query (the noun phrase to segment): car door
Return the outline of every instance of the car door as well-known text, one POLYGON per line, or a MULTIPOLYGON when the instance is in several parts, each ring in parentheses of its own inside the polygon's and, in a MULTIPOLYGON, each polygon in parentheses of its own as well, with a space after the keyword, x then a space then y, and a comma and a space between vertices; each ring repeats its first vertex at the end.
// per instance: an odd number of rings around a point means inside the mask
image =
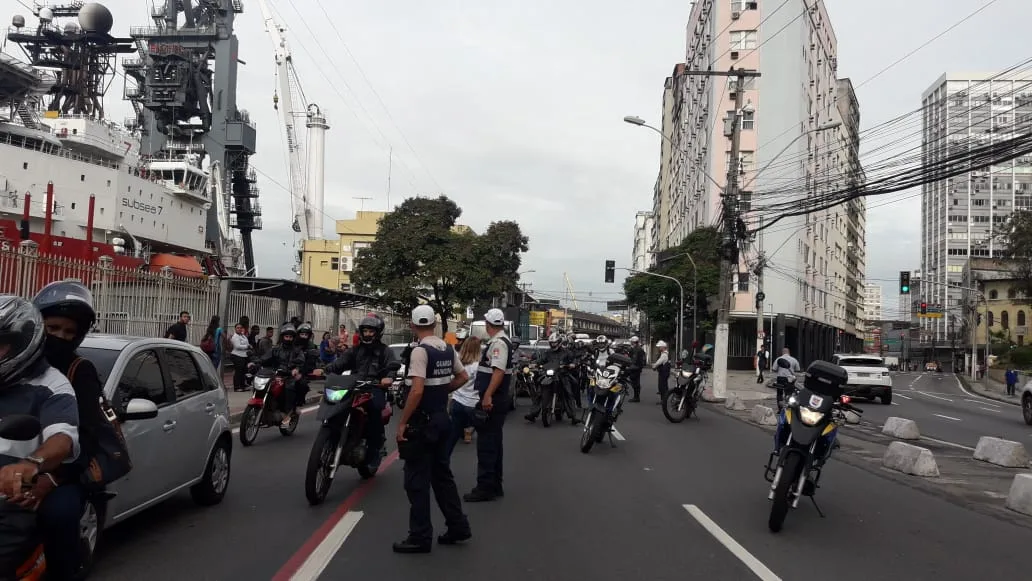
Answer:
POLYGON ((216 405, 211 396, 211 386, 204 380, 190 351, 173 347, 165 347, 162 351, 168 382, 173 392, 179 423, 175 437, 176 447, 170 461, 178 466, 177 477, 179 483, 183 484, 201 475, 210 450, 209 442, 216 409, 216 405))
POLYGON ((118 494, 113 501, 112 516, 116 518, 122 513, 131 510, 171 490, 175 485, 171 477, 173 466, 167 459, 174 449, 173 436, 177 426, 177 413, 170 398, 171 392, 166 385, 157 351, 145 348, 130 355, 117 379, 113 393, 108 395, 116 409, 123 409, 131 399, 142 398, 154 402, 158 407, 158 416, 154 419, 127 421, 121 424, 134 469, 110 487, 118 494))

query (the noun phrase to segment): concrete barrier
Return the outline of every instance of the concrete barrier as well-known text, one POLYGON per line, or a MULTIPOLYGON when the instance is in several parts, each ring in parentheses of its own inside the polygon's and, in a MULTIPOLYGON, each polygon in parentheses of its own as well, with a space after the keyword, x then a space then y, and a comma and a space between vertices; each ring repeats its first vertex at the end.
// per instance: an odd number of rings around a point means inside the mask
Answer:
POLYGON ((751 419, 755 424, 771 426, 777 425, 777 417, 775 411, 770 407, 763 405, 757 405, 753 407, 751 414, 751 419))
POLYGON ((1005 507, 1012 510, 1032 517, 1032 474, 1028 473, 1016 474, 1005 503, 1005 507))
POLYGON ((883 427, 882 433, 892 437, 904 440, 916 440, 920 438, 920 433, 917 424, 912 420, 896 417, 889 417, 886 421, 883 427))
POLYGON ((704 388, 702 396, 702 400, 707 402, 716 403, 722 402, 726 401, 726 398, 717 398, 714 394, 711 388, 704 388))
POLYGON ((734 392, 728 392, 725 402, 725 408, 735 411, 744 411, 746 408, 744 401, 734 392))
POLYGON ((861 416, 855 412, 850 411, 846 411, 844 414, 847 424, 859 424, 861 420, 861 416))
POLYGON ((908 474, 925 477, 939 477, 939 472, 937 464, 931 451, 925 448, 902 442, 891 442, 883 457, 883 466, 887 468, 908 474))
POLYGON ((973 455, 974 459, 1005 467, 1019 468, 1028 466, 1029 458, 1026 449, 1021 443, 994 437, 984 436, 979 439, 973 455))

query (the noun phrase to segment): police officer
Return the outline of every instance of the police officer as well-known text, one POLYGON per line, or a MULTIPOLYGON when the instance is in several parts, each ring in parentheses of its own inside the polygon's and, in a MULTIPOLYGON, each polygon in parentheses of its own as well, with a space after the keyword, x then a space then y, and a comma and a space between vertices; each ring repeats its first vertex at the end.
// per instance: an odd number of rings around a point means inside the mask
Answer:
POLYGON ((640 398, 641 386, 640 381, 642 370, 646 363, 646 355, 640 344, 640 342, 637 336, 630 337, 630 355, 632 359, 632 364, 628 368, 627 373, 633 392, 633 398, 628 401, 633 402, 641 402, 640 398))
POLYGON ((494 307, 485 313, 486 331, 490 338, 482 356, 475 379, 475 388, 481 397, 479 406, 486 415, 475 425, 478 434, 477 445, 477 483, 473 490, 462 498, 467 502, 479 502, 490 501, 503 496, 503 424, 511 401, 510 388, 516 352, 503 330, 505 321, 504 312, 494 307))
POLYGON ((445 518, 447 531, 437 539, 439 544, 448 545, 460 543, 472 537, 468 520, 462 509, 457 487, 451 470, 448 437, 450 422, 446 409, 449 393, 464 385, 468 377, 455 350, 434 334, 436 315, 431 307, 422 304, 411 312, 411 328, 419 344, 412 350, 406 374, 412 381, 397 432, 399 454, 404 461, 404 486, 410 503, 409 534, 404 540, 393 544, 393 551, 400 553, 426 553, 431 551, 433 531, 430 510, 430 492, 432 488, 439 507, 445 518))

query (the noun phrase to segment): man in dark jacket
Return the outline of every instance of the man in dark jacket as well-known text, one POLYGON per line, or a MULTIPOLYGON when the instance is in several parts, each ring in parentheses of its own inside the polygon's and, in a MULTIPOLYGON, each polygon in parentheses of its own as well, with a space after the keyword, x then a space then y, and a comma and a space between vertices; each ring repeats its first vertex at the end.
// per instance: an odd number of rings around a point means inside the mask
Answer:
POLYGON ((289 427, 293 414, 298 404, 298 389, 305 389, 304 385, 298 386, 298 381, 304 378, 305 352, 299 348, 295 341, 297 334, 296 328, 288 322, 280 328, 279 342, 272 350, 260 359, 260 364, 264 367, 269 367, 285 369, 291 373, 291 379, 287 384, 284 393, 283 409, 285 413, 281 426, 285 428, 289 427))
POLYGON ((633 398, 629 401, 634 402, 640 402, 641 385, 640 381, 642 370, 646 364, 646 355, 640 344, 638 336, 634 336, 629 339, 631 347, 630 352, 632 363, 627 372, 630 383, 633 390, 633 398))
POLYGON ((386 389, 392 384, 392 379, 389 375, 388 365, 395 360, 393 353, 381 340, 385 325, 380 318, 369 315, 360 320, 359 327, 360 342, 357 347, 347 350, 337 359, 323 369, 324 374, 341 374, 346 370, 363 380, 378 380, 382 389, 373 390, 370 406, 376 416, 366 423, 367 458, 370 474, 375 475, 386 452, 384 447, 385 439, 384 427, 379 418, 387 403, 386 389))
MULTIPOLYGON (((557 374, 561 374, 564 367, 568 368, 572 363, 571 355, 568 350, 563 348, 561 338, 554 333, 548 337, 549 349, 538 354, 535 363, 540 370, 555 369, 557 374)), ((537 416, 541 414, 544 403, 552 398, 552 390, 562 385, 556 381, 550 386, 538 390, 531 412, 524 417, 530 423, 536 422, 537 416)))

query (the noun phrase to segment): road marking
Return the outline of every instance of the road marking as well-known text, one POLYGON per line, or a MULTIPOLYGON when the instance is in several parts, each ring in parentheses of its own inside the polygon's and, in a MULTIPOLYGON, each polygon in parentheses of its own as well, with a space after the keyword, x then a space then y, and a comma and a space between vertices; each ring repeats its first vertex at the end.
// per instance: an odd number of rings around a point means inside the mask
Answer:
POLYGON ((963 421, 959 418, 957 418, 949 416, 938 414, 931 414, 933 415, 942 418, 954 421, 963 421))
POLYGON ((291 577, 291 581, 315 581, 329 564, 353 530, 363 516, 362 512, 347 512, 342 519, 337 523, 326 537, 309 556, 295 574, 291 577))
POLYGON ((954 400, 936 395, 921 391, 918 391, 917 393, 930 397, 950 402, 952 403, 954 400))
POLYGON ((996 413, 1000 413, 1003 411, 999 409, 990 408, 982 406, 980 409, 996 413))
MULTIPOLYGON (((310 413, 318 409, 318 405, 307 407, 305 408, 301 408, 300 412, 303 415, 310 413)), ((233 435, 239 434, 240 430, 239 426, 232 429, 231 432, 233 435)))
POLYGON ((896 405, 896 406, 900 405, 900 404, 896 402, 892 402, 892 405, 896 405))
POLYGON ((612 429, 612 434, 615 439, 619 441, 625 441, 626 439, 614 426, 612 429))
POLYGON ((999 404, 992 403, 984 399, 980 401, 976 400, 968 399, 963 400, 965 401, 982 405, 997 406, 999 406, 999 404))
MULTIPOLYGON (((375 484, 379 478, 373 478, 362 483, 339 505, 337 509, 305 542, 301 547, 280 569, 273 577, 271 581, 294 581, 295 577, 310 558, 326 541, 337 529, 338 524, 347 517, 350 512, 375 484)), ((383 474, 399 458, 397 450, 384 458, 377 474, 383 474)), ((316 578, 311 576, 310 581, 316 578)))
POLYGON ((781 579, 736 541, 694 504, 683 504, 685 510, 718 541, 724 546, 762 581, 781 581, 781 579))
POLYGON ((913 399, 912 397, 896 393, 898 394, 895 394, 899 397, 901 397, 908 400, 912 400, 913 399))
POLYGON ((971 447, 926 436, 920 436, 920 440, 925 440, 952 447, 972 452, 976 449, 971 447))

